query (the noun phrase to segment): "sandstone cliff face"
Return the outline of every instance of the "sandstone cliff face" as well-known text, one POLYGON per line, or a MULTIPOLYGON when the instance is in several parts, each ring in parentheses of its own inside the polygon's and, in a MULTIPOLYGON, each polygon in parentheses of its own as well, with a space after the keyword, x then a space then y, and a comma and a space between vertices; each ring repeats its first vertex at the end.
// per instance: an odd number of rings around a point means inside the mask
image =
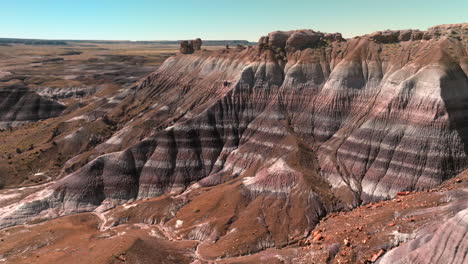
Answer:
MULTIPOLYGON (((167 223, 180 237, 204 241, 197 250, 208 259, 248 254, 275 246, 283 246, 306 236, 327 212, 394 197, 397 192, 420 190, 434 187, 465 169, 467 164, 468 63, 467 24, 434 27, 426 32, 413 31, 381 32, 344 41, 340 34, 326 34, 309 30, 274 32, 260 39, 259 46, 233 50, 203 51, 190 55, 178 55, 167 60, 158 71, 141 81, 134 89, 141 103, 153 105, 137 118, 153 121, 157 129, 137 143, 121 151, 101 156, 37 194, 1 210, 0 227, 15 225, 36 218, 49 218, 70 213, 95 210, 99 212, 129 201, 168 194, 180 197, 185 205, 167 223), (250 237, 244 244, 227 248, 241 238, 250 237), (205 208, 204 217, 194 217, 193 212, 205 208)), ((123 131, 105 145, 118 142, 127 132, 123 131)))

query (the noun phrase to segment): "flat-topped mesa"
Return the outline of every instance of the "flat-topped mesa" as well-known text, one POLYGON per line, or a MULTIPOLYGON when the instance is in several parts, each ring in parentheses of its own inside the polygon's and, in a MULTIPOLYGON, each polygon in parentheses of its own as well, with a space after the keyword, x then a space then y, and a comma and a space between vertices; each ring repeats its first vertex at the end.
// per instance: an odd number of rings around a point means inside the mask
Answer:
MULTIPOLYGON (((302 30, 282 31, 275 31, 270 33, 266 36, 263 36, 259 39, 258 44, 261 49, 270 48, 274 51, 283 50, 288 52, 292 52, 309 48, 315 48, 327 45, 332 42, 342 42, 347 41, 342 37, 341 33, 324 33, 308 29, 300 29, 302 30)), ((458 39, 465 38, 468 32, 468 25, 463 23, 461 24, 454 24, 440 25, 429 28, 425 31, 416 29, 398 30, 391 30, 379 31, 363 36, 371 39, 378 43, 386 44, 407 41, 411 41, 437 39, 441 37, 458 38, 458 39)))
POLYGON ((263 36, 259 39, 258 44, 261 49, 270 48, 275 51, 280 50, 285 50, 291 52, 298 50, 303 50, 309 48, 315 48, 326 45, 331 42, 336 41, 340 42, 345 40, 340 33, 326 33, 318 32, 308 29, 303 30, 285 31, 277 31, 269 33, 268 36, 263 36))
POLYGON ((426 40, 431 38, 431 36, 425 32, 418 30, 405 30, 399 31, 387 30, 385 31, 378 31, 370 34, 368 37, 373 40, 379 43, 396 43, 402 41, 419 40, 424 39, 426 40))
POLYGON ((366 36, 378 43, 386 44, 391 43, 396 43, 404 41, 426 40, 435 39, 442 37, 464 38, 468 32, 468 28, 467 24, 449 24, 445 25, 441 25, 432 27, 425 31, 411 29, 405 30, 387 30, 374 32, 366 36))
POLYGON ((180 52, 183 54, 191 54, 195 52, 196 51, 201 50, 201 47, 203 43, 201 39, 199 38, 189 41, 181 41, 180 46, 180 52))

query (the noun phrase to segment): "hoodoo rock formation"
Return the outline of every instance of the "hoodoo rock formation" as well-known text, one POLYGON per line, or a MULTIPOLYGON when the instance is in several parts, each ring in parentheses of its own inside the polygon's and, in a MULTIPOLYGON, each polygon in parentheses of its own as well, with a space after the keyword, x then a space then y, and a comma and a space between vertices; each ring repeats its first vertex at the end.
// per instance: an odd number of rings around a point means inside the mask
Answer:
POLYGON ((189 41, 181 41, 180 44, 180 52, 183 54, 191 54, 197 51, 201 50, 202 42, 203 41, 199 38, 189 41))
POLYGON ((194 51, 192 44, 188 41, 181 41, 180 46, 180 52, 183 54, 192 54, 194 51))
POLYGON ((196 51, 201 50, 201 47, 203 43, 201 39, 199 38, 192 40, 191 43, 193 47, 194 51, 196 51))
MULTIPOLYGON (((0 209, 0 228, 76 213, 93 211, 108 217, 104 225, 109 227, 129 223, 159 225, 177 239, 197 241, 196 258, 205 261, 249 255, 271 248, 283 248, 313 236, 313 229, 327 214, 393 198, 400 192, 414 192, 434 188, 467 169, 468 139, 468 24, 438 26, 427 30, 385 31, 345 40, 339 33, 327 34, 311 30, 277 31, 259 39, 258 46, 238 49, 193 52, 200 49, 201 41, 181 42, 181 54, 170 58, 155 72, 139 82, 133 89, 138 104, 145 107, 132 121, 150 122, 155 128, 137 142, 123 149, 95 157, 89 163, 38 192, 0 209), (131 215, 110 209, 129 202, 135 202, 135 210, 151 197, 156 197, 157 212, 131 215)), ((455 263, 466 263, 468 249, 466 207, 456 205, 450 213, 457 214, 429 236, 418 236, 406 246, 394 249, 382 258, 381 263, 393 263, 401 257, 421 263, 432 263, 443 255, 452 258, 455 263), (433 243, 442 240, 459 250, 452 253, 433 243), (461 230, 463 235, 446 235, 461 230)), ((102 145, 118 144, 132 132, 129 122, 110 140, 102 145)), ((467 200, 466 189, 460 189, 457 200, 467 200)), ((48 105, 48 109, 60 109, 52 103, 36 105, 48 105)))

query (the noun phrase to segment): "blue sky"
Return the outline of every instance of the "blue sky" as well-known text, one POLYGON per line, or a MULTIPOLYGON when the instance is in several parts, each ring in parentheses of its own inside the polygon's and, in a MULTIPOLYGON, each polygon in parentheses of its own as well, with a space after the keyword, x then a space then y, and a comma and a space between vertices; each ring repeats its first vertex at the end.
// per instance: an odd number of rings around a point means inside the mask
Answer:
POLYGON ((439 24, 468 22, 468 0, 385 0, 320 0, 221 0, 217 1, 199 0, 0 0, 0 37, 64 39, 154 40, 175 40, 199 37, 203 39, 244 39, 255 41, 262 35, 275 30, 284 30, 308 28, 325 32, 341 32, 346 37, 369 33, 375 30, 417 28, 422 29, 439 24))

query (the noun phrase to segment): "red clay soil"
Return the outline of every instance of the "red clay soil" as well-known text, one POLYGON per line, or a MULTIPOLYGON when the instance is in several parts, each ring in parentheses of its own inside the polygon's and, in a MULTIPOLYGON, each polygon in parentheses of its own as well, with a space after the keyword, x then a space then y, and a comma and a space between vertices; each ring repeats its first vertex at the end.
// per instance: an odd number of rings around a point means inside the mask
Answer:
MULTIPOLYGON (((108 222, 113 219, 127 219, 127 223, 111 223, 115 227, 104 226, 96 213, 86 213, 73 215, 37 224, 17 226, 0 231, 0 256, 12 263, 193 263, 251 263, 372 263, 387 251, 401 243, 413 238, 416 230, 450 216, 452 212, 443 208, 450 203, 445 197, 452 192, 468 187, 468 171, 446 182, 438 188, 424 192, 402 193, 392 200, 368 204, 347 212, 332 213, 323 218, 311 234, 306 238, 278 248, 273 248, 239 257, 205 260, 206 257, 220 255, 218 250, 225 251, 247 243, 251 236, 240 237, 222 247, 205 247, 196 240, 183 240, 183 231, 175 233, 168 227, 173 224, 169 221, 164 225, 160 224, 173 217, 174 213, 191 215, 204 214, 219 223, 219 228, 225 228, 231 217, 236 217, 236 212, 226 213, 225 217, 208 213, 209 207, 198 207, 197 203, 184 201, 187 205, 178 210, 182 202, 176 198, 164 197, 149 199, 118 207, 104 214, 108 222), (141 224, 146 221, 150 224, 141 224)), ((227 195, 232 202, 239 206, 241 202, 225 192, 217 192, 212 195, 227 195)), ((245 225, 242 228, 251 228, 253 235, 263 229, 245 225)), ((226 199, 224 206, 229 209, 229 203, 226 199)), ((223 199, 213 199, 219 202, 223 199)))

